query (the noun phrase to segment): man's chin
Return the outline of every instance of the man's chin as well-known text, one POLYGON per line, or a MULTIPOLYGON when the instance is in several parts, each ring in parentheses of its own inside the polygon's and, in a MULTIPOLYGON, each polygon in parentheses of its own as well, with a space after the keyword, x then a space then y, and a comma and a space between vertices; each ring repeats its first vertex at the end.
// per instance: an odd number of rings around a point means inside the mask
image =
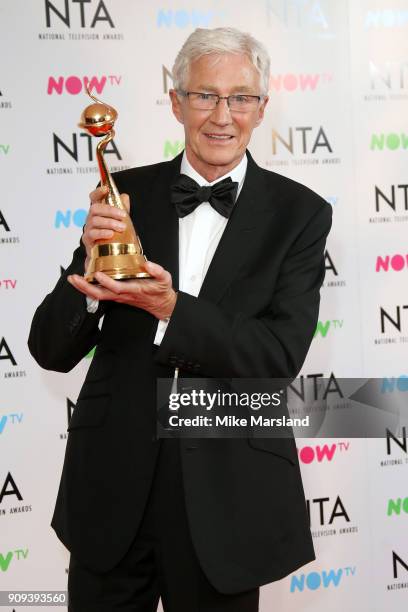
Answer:
POLYGON ((207 164, 213 166, 229 166, 237 162, 240 157, 237 152, 231 153, 233 152, 228 152, 213 152, 212 153, 202 157, 203 161, 207 164))

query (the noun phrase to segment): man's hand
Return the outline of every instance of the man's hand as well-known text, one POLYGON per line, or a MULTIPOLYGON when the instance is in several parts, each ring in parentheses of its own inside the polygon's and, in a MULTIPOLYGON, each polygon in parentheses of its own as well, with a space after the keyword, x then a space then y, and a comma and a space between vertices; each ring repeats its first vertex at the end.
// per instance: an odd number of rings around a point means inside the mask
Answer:
MULTIPOLYGON (((165 319, 171 316, 176 302, 177 296, 173 288, 171 275, 159 265, 152 262, 145 262, 145 269, 154 278, 148 279, 121 281, 115 281, 102 272, 97 272, 94 277, 100 285, 93 285, 89 283, 80 275, 71 275, 67 279, 76 289, 92 299, 103 300, 109 300, 127 304, 146 310, 159 319, 165 319)), ((107 187, 99 187, 90 194, 91 205, 82 237, 82 241, 86 249, 85 272, 88 266, 92 248, 98 240, 111 238, 115 232, 122 232, 125 228, 123 221, 127 213, 120 209, 108 205, 103 201, 108 191, 107 187)), ((121 194, 122 202, 129 214, 130 208, 129 195, 121 194)))
MULTIPOLYGON (((82 241, 86 249, 87 256, 85 263, 85 270, 87 269, 90 258, 91 250, 97 240, 112 238, 114 232, 122 232, 125 228, 123 221, 126 216, 126 212, 116 207, 106 205, 104 199, 108 191, 108 187, 99 187, 90 193, 90 198, 91 204, 83 234, 82 241)), ((127 194, 121 194, 121 200, 129 213, 130 208, 129 197, 127 194)))
POLYGON ((170 273, 161 266, 152 262, 145 262, 145 270, 154 278, 150 279, 139 279, 124 281, 116 281, 101 272, 96 272, 95 277, 100 286, 89 284, 81 275, 70 275, 67 280, 78 290, 93 299, 114 301, 131 305, 145 310, 159 319, 164 320, 171 316, 178 296, 172 287, 172 279, 170 273))

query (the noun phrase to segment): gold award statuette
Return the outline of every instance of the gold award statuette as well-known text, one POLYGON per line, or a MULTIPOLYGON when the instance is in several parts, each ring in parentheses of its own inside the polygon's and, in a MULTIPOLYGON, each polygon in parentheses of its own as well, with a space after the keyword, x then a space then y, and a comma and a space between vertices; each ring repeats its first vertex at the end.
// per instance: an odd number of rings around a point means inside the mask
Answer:
MULTIPOLYGON (((98 283, 94 276, 96 272, 101 271, 116 280, 123 280, 143 278, 152 278, 144 269, 144 262, 146 261, 140 241, 129 215, 122 220, 126 226, 124 232, 115 232, 111 238, 98 240, 91 250, 90 262, 85 274, 85 279, 91 283, 98 283)), ((79 126, 94 136, 103 137, 96 147, 96 154, 100 173, 101 185, 108 187, 108 192, 105 198, 106 204, 126 211, 120 197, 119 192, 106 164, 103 153, 108 143, 114 138, 115 134, 113 127, 118 115, 114 108, 102 102, 93 96, 87 86, 87 93, 95 103, 86 107, 82 114, 79 126)))

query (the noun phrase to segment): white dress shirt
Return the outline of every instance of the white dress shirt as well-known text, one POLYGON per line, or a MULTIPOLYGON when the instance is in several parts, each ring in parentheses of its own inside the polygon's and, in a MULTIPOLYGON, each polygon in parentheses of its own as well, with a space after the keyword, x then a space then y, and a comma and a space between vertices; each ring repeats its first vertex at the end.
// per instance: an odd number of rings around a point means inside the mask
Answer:
MULTIPOLYGON (((191 214, 179 219, 179 289, 184 292, 197 297, 199 293, 208 269, 227 223, 228 219, 221 215, 207 202, 203 202, 191 214)), ((241 190, 245 177, 247 165, 247 158, 245 154, 240 162, 232 171, 210 183, 194 170, 188 160, 185 151, 181 163, 180 173, 188 176, 194 180, 201 186, 210 186, 230 176, 232 181, 238 182, 237 198, 241 190)), ((154 344, 160 345, 169 321, 159 320, 154 342, 154 344)))

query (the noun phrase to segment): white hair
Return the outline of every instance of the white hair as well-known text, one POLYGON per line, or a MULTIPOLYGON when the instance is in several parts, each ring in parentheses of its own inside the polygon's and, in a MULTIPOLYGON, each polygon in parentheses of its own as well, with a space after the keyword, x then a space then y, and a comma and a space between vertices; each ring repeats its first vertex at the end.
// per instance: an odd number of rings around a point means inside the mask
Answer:
POLYGON ((269 87, 270 59, 268 52, 264 45, 257 40, 251 35, 234 28, 219 28, 209 29, 197 28, 185 41, 176 58, 172 70, 174 89, 183 89, 187 81, 191 63, 204 55, 232 53, 246 55, 257 70, 260 76, 262 95, 267 95, 269 87))

